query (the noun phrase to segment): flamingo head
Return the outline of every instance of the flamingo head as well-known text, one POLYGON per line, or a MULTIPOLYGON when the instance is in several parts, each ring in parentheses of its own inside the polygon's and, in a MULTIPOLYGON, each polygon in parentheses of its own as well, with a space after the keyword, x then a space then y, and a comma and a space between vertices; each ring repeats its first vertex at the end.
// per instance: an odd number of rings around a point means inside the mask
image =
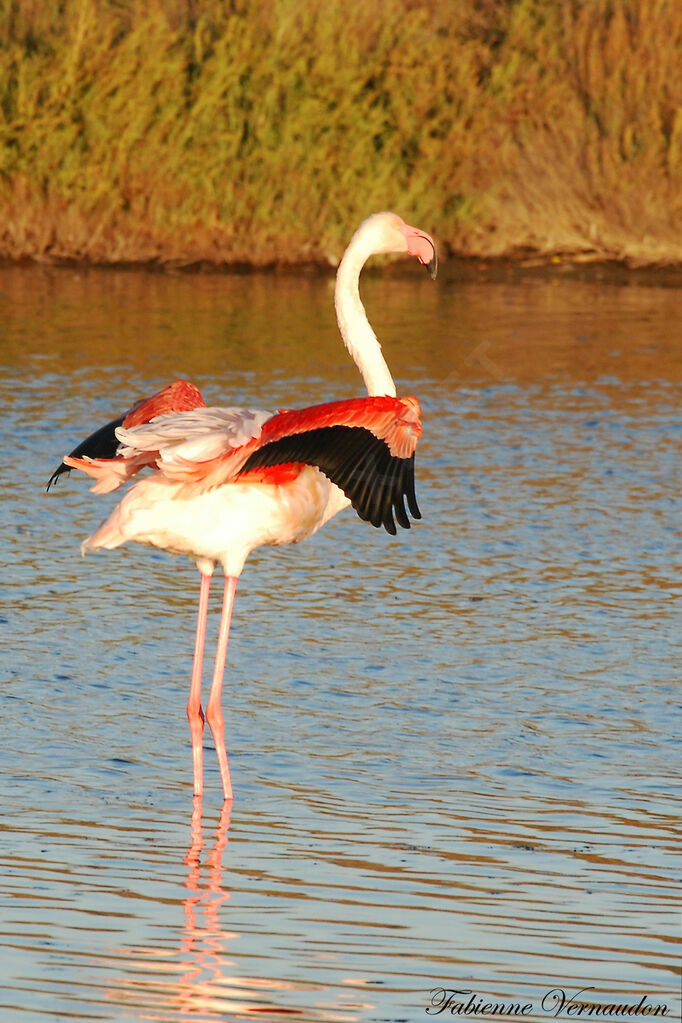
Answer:
POLYGON ((362 225, 359 232, 367 233, 371 239, 373 253, 406 253, 417 258, 427 269, 432 279, 436 279, 438 264, 435 242, 427 233, 405 223, 397 214, 390 212, 382 212, 369 217, 362 225))

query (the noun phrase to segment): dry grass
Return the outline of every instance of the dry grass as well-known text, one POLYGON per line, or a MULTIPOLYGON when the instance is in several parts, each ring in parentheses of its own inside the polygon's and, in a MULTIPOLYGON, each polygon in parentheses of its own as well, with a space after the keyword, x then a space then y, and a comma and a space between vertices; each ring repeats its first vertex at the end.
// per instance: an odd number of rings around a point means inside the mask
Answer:
POLYGON ((11 258, 78 259, 100 262, 221 263, 336 262, 354 224, 375 209, 394 208, 438 236, 452 251, 475 256, 503 256, 529 252, 615 258, 637 263, 682 262, 682 5, 673 0, 373 0, 357 5, 324 0, 0 0, 0 255, 11 258))

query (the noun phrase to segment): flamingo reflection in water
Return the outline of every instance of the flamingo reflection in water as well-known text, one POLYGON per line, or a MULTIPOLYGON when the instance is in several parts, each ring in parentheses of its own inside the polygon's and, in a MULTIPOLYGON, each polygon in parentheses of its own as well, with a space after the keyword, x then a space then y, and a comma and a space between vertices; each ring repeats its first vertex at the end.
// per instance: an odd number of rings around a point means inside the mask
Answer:
MULTIPOLYGON (((335 992, 322 981, 290 981, 275 977, 258 977, 235 974, 239 966, 229 946, 240 938, 240 933, 224 927, 225 909, 233 897, 224 877, 223 855, 228 843, 231 803, 225 802, 209 848, 202 826, 202 797, 194 796, 190 845, 184 858, 187 869, 185 880, 184 918, 177 958, 170 956, 166 947, 137 947, 133 950, 118 948, 109 965, 119 971, 123 962, 128 968, 125 975, 109 986, 105 997, 119 1006, 148 1012, 151 1019, 181 1021, 199 1018, 208 1023, 251 1020, 255 1017, 277 1023, 298 1017, 312 1023, 358 1023, 365 1011, 377 1008, 374 1003, 365 1002, 364 980, 345 977, 341 991, 335 992), (309 1004, 312 992, 315 1004, 309 1004)), ((244 959, 253 964, 253 956, 244 959)))
POLYGON ((194 984, 203 983, 201 979, 206 972, 211 971, 208 983, 219 982, 222 976, 222 959, 227 941, 240 936, 236 933, 221 930, 219 911, 223 903, 230 899, 232 893, 223 887, 222 869, 222 854, 227 845, 231 803, 224 804, 215 836, 215 840, 207 859, 207 876, 204 888, 202 884, 201 854, 205 845, 201 821, 202 801, 200 796, 194 796, 191 829, 191 844, 186 856, 186 862, 189 868, 185 884, 191 894, 184 900, 185 932, 180 948, 182 961, 192 965, 180 982, 190 990, 194 984))

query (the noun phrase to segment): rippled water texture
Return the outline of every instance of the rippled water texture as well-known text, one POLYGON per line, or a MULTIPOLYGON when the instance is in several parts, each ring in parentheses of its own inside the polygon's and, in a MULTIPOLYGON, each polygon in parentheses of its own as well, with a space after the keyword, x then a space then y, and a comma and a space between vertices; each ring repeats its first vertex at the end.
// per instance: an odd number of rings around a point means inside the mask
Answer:
MULTIPOLYGON (((190 563, 136 546, 81 559, 78 545, 113 505, 72 476, 45 495, 45 481, 63 454, 92 429, 179 374, 195 380, 211 403, 274 408, 361 394, 360 378, 337 339, 330 281, 324 277, 182 276, 26 268, 1 270, 4 588, 1 770, 3 783, 0 1011, 3 1020, 298 1020, 342 1023, 427 1020, 432 988, 468 990, 484 1001, 530 1004, 533 1018, 570 1018, 556 989, 588 1001, 668 1006, 668 1018, 678 1018, 680 854, 680 426, 682 290, 634 280, 612 283, 557 277, 464 281, 454 269, 435 285, 416 272, 366 278, 363 295, 402 392, 422 399, 425 429, 418 455, 418 491, 424 520, 394 540, 346 512, 301 548, 258 551, 248 563, 237 596, 224 701, 236 796, 230 817, 223 813, 215 753, 207 747, 203 816, 193 804, 186 705, 199 578, 190 563)), ((210 641, 214 643, 220 586, 214 586, 210 641)))

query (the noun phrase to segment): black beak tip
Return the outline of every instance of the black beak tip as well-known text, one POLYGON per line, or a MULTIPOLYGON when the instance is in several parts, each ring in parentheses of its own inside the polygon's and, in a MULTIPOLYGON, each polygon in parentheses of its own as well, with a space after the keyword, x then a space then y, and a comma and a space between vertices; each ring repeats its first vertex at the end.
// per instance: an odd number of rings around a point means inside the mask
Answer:
POLYGON ((435 280, 437 276, 438 266, 438 262, 437 255, 434 250, 434 256, 427 265, 427 270, 432 280, 435 280))

